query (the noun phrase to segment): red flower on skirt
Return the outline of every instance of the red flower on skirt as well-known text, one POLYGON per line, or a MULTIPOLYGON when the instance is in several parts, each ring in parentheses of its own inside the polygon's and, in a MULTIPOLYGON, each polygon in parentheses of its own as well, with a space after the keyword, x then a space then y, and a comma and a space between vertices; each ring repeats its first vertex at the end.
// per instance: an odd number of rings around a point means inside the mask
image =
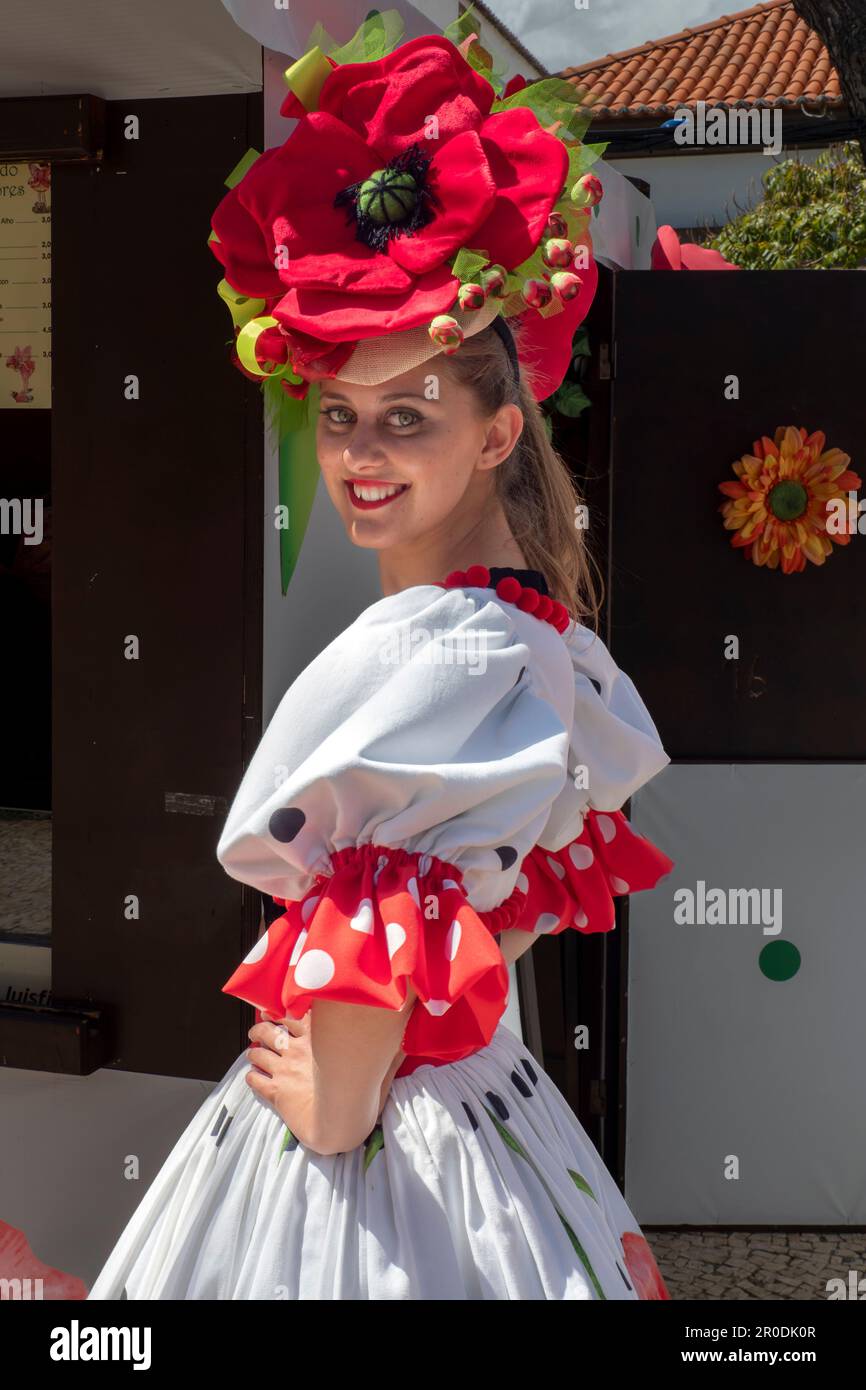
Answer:
MULTIPOLYGON (((379 61, 333 66, 320 91, 317 110, 303 115, 284 145, 264 152, 213 212, 212 226, 219 240, 209 242, 235 291, 265 300, 265 312, 278 320, 298 365, 314 362, 320 371, 338 370, 347 355, 346 343, 424 325, 453 306, 459 286, 447 262, 462 246, 485 252, 491 261, 512 270, 533 253, 567 178, 568 152, 561 140, 542 128, 528 107, 490 114, 495 92, 446 38, 426 37, 407 43, 379 61)), ((297 114, 300 106, 290 93, 283 106, 284 114, 297 114)))

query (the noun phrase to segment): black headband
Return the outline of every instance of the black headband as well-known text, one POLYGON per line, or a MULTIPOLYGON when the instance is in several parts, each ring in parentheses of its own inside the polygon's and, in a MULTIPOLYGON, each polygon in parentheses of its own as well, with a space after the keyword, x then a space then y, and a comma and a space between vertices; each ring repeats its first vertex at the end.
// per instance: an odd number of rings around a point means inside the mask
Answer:
POLYGON ((506 320, 501 314, 496 314, 490 325, 497 334, 506 350, 511 368, 515 386, 520 387, 520 371, 518 354, 513 334, 506 320))

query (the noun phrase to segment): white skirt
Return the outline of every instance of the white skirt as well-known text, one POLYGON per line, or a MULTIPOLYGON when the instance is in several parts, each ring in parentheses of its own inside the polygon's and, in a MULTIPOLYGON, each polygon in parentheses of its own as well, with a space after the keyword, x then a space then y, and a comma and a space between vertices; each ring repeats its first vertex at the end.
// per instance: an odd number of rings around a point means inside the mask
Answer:
POLYGON ((669 1297, 637 1223, 594 1146, 562 1095, 515 1034, 501 1023, 489 1044, 467 1059, 438 1066, 426 1064, 394 1080, 379 1123, 364 1144, 349 1152, 324 1157, 308 1150, 291 1135, 281 1117, 244 1081, 251 1064, 242 1052, 189 1123, 134 1212, 87 1297, 92 1300, 130 1299, 149 1300, 571 1300, 665 1298, 669 1297))

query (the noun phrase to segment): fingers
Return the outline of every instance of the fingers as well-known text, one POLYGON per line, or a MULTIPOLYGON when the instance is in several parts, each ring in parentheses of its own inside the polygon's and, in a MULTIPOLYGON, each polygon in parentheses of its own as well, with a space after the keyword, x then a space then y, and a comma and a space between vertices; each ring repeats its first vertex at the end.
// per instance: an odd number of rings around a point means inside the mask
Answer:
POLYGON ((272 1079, 272 1070, 275 1059, 275 1052, 269 1048, 256 1046, 246 1049, 246 1055, 252 1066, 257 1068, 270 1079, 272 1079))

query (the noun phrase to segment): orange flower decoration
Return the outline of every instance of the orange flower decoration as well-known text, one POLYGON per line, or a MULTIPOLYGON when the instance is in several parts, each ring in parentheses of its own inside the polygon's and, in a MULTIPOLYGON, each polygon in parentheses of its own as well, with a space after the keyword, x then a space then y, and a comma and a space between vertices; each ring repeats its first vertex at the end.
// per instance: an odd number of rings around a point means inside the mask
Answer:
POLYGON ((725 528, 735 532, 730 544, 743 548, 754 563, 789 574, 805 570, 807 560, 819 566, 832 551, 833 542, 847 545, 851 535, 827 531, 827 504, 833 499, 843 499, 847 492, 861 487, 861 478, 849 469, 850 457, 837 448, 825 450, 825 436, 820 430, 807 435, 805 428, 778 427, 773 440, 765 436, 753 444, 753 454, 746 454, 732 466, 740 481, 719 483, 719 489, 730 500, 721 505, 725 528))

